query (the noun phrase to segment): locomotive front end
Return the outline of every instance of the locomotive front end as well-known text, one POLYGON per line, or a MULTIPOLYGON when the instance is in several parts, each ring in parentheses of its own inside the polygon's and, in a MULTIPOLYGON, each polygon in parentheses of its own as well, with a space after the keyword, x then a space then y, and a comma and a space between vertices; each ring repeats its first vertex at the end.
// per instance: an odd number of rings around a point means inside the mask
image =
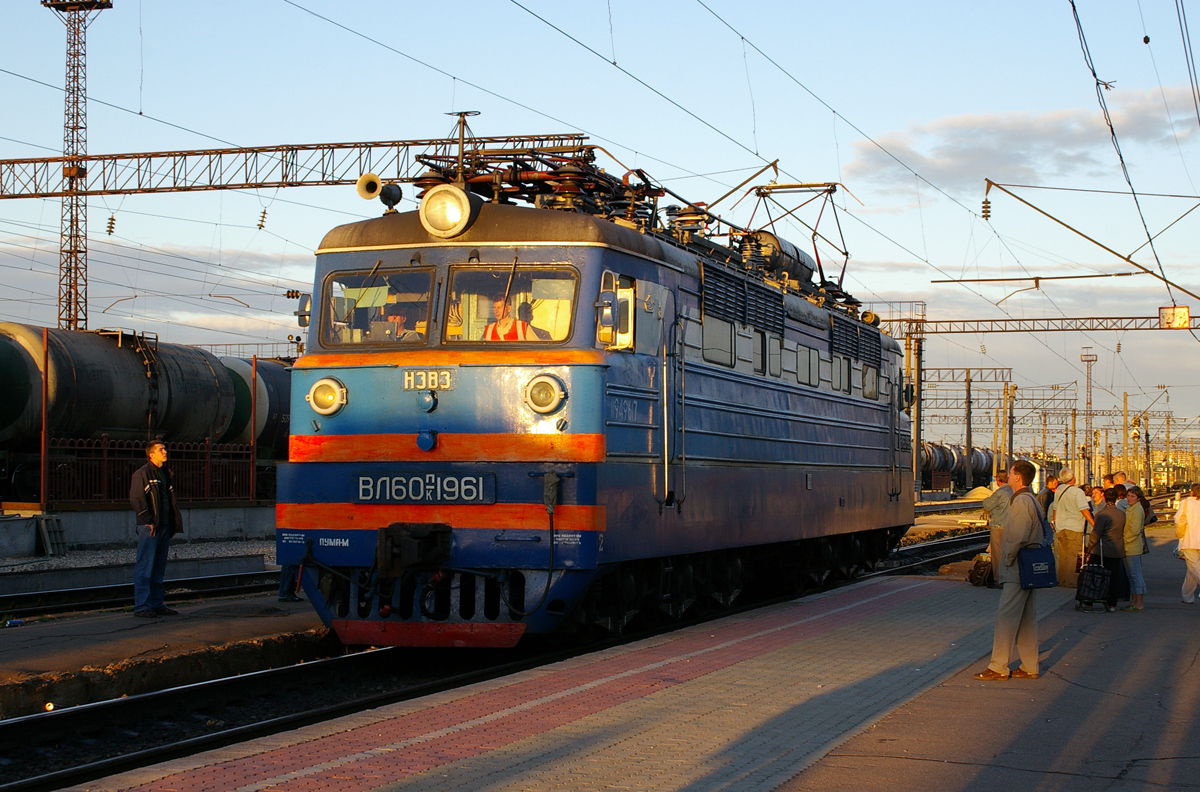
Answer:
MULTIPOLYGON (((281 468, 277 512, 278 563, 299 566, 301 585, 326 624, 347 644, 510 647, 526 633, 550 632, 570 612, 595 575, 605 524, 604 510, 597 505, 595 466, 606 454, 601 408, 604 353, 571 342, 577 336, 592 340, 592 304, 580 305, 581 265, 562 247, 531 247, 495 240, 495 231, 477 231, 472 238, 442 239, 416 211, 335 229, 321 245, 309 350, 294 369, 290 463, 281 468)), ((500 215, 534 211, 489 205, 479 225, 500 215)), ((451 206, 441 208, 443 224, 458 220, 451 206)), ((461 211, 479 213, 480 207, 467 204, 461 211)))

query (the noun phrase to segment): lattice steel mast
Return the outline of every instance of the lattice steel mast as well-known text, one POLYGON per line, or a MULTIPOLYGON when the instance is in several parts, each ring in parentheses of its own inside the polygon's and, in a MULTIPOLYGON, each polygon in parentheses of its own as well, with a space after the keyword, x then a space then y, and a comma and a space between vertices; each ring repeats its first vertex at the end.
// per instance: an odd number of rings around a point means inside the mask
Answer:
POLYGON ((63 147, 63 174, 65 193, 62 199, 58 313, 58 327, 78 331, 87 327, 87 238, 86 197, 79 192, 86 184, 86 165, 79 159, 87 155, 86 112, 86 30, 99 11, 113 7, 109 0, 93 0, 81 2, 42 0, 42 5, 56 12, 67 28, 64 134, 63 147))
POLYGON ((1088 449, 1080 454, 1086 461, 1086 480, 1090 482, 1094 467, 1096 451, 1093 435, 1093 416, 1092 401, 1093 381, 1092 368, 1094 363, 1098 361, 1098 356, 1094 354, 1092 346, 1084 346, 1082 350, 1080 359, 1086 366, 1086 399, 1085 422, 1085 436, 1084 445, 1088 449))

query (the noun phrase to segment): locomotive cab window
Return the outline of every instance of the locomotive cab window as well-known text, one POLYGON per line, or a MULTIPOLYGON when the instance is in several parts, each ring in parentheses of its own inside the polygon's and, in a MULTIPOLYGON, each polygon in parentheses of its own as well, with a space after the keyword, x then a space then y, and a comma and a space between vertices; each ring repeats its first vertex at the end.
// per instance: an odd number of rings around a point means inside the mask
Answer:
POLYGON ((444 325, 445 342, 501 342, 556 343, 566 341, 571 335, 577 280, 574 271, 566 268, 518 264, 515 269, 510 265, 495 267, 455 267, 451 270, 444 325))
POLYGON ((433 272, 429 270, 384 270, 378 265, 368 271, 334 273, 326 280, 322 323, 323 341, 329 345, 409 345, 424 344, 428 338, 430 301, 433 285, 433 272))

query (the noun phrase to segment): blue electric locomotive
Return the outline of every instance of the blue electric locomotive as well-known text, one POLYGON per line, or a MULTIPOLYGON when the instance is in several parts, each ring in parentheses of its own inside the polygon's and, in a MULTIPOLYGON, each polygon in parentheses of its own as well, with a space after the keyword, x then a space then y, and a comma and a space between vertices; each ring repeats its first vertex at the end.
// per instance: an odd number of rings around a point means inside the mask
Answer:
POLYGON ((653 609, 679 614, 699 600, 728 604, 739 594, 750 567, 802 583, 872 565, 890 551, 913 520, 911 458, 899 349, 830 284, 813 283, 814 260, 769 232, 740 230, 728 246, 705 234, 706 212, 695 204, 657 209, 663 191, 639 173, 618 180, 592 165, 590 147, 567 154, 528 152, 472 155, 422 176, 419 211, 395 212, 399 191, 390 187, 384 216, 332 229, 318 249, 308 353, 294 364, 290 459, 278 472, 277 539, 279 563, 300 565, 302 587, 322 618, 347 644, 512 646, 523 636, 586 623, 618 631, 636 613, 653 609))

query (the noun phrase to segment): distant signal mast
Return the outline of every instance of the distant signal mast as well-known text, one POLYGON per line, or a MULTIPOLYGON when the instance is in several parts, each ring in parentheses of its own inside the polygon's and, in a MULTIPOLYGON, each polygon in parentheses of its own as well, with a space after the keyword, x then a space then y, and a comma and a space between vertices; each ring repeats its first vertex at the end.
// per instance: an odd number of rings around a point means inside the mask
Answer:
POLYGON ((112 7, 110 0, 42 0, 42 5, 54 11, 63 22, 67 30, 63 163, 64 194, 62 198, 58 314, 58 328, 81 330, 87 328, 87 267, 86 198, 79 190, 86 185, 86 163, 81 160, 87 153, 86 114, 86 30, 99 12, 112 7))

